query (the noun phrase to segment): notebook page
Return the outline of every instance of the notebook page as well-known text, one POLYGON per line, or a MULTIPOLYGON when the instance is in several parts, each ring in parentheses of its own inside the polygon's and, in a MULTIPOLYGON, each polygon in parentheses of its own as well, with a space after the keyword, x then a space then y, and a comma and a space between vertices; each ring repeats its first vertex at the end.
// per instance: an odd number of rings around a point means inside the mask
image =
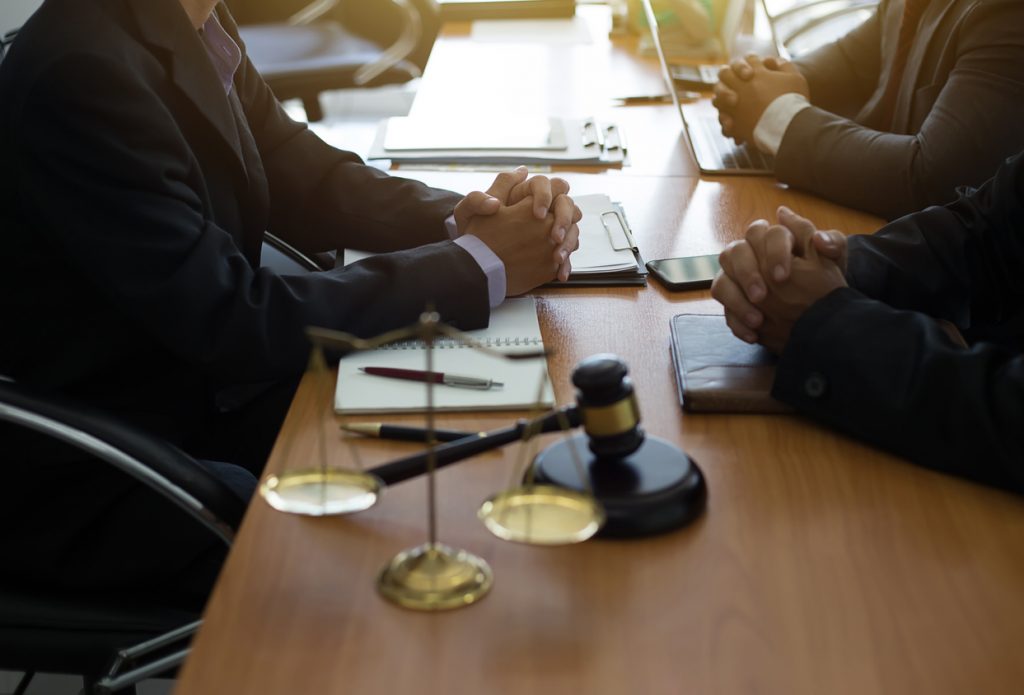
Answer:
MULTIPOLYGON (((434 401, 436 410, 510 410, 529 409, 535 405, 540 394, 543 407, 554 405, 554 399, 545 359, 511 361, 464 346, 454 346, 443 340, 433 352, 433 371, 495 379, 504 385, 486 390, 478 390, 434 385, 434 401)), ((369 375, 359 371, 360 367, 388 367, 425 370, 427 353, 421 344, 393 346, 349 355, 339 360, 338 379, 335 394, 335 411, 350 414, 385 412, 421 412, 426 410, 428 386, 424 383, 369 375)), ((534 298, 510 298, 491 313, 491 326, 467 334, 503 352, 527 351, 542 348, 542 343, 534 298)))

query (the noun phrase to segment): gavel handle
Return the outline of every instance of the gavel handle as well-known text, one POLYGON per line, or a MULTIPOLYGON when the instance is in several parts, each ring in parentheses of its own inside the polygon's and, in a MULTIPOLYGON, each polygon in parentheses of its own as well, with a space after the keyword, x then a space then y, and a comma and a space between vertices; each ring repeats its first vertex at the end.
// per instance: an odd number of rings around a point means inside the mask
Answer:
MULTIPOLYGON (((436 468, 440 468, 481 453, 521 439, 524 433, 531 425, 527 420, 520 420, 514 426, 491 431, 481 436, 474 435, 438 446, 434 450, 436 468)), ((390 462, 369 470, 387 485, 392 485, 427 472, 429 451, 390 462)), ((539 425, 534 424, 537 434, 562 430, 567 422, 569 427, 577 427, 582 423, 578 409, 574 406, 550 413, 542 418, 539 425)))

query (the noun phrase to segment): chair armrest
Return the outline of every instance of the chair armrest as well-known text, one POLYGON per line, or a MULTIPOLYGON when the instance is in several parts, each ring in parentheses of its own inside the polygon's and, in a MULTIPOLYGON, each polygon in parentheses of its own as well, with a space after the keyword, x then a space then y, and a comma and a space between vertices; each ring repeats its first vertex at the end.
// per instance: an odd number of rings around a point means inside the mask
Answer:
POLYGON ((311 23, 335 8, 338 4, 340 0, 315 0, 292 15, 287 19, 287 23, 291 25, 298 25, 311 23))
POLYGON ((61 441, 108 463, 164 496, 230 545, 248 504, 226 485, 194 459, 168 443, 130 427, 104 414, 84 411, 81 407, 15 382, 0 379, 0 420, 33 430, 61 441))

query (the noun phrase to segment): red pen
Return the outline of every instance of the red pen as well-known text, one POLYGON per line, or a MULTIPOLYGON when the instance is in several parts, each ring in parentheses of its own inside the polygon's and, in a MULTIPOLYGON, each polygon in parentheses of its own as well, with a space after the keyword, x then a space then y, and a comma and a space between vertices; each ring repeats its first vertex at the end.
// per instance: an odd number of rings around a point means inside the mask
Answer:
POLYGON ((485 390, 496 386, 500 388, 504 384, 489 379, 438 372, 382 367, 360 367, 358 370, 370 375, 430 383, 442 384, 455 387, 485 390))

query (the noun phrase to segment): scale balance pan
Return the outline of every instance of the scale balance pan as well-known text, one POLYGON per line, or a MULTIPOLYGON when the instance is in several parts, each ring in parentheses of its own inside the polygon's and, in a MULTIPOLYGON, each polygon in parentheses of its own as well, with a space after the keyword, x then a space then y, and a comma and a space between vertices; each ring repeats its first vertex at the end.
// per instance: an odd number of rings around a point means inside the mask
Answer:
POLYGON ((587 435, 579 435, 554 444, 540 453, 534 461, 534 481, 584 493, 590 491, 604 510, 607 519, 597 535, 603 537, 636 537, 666 532, 683 526, 697 518, 705 507, 707 494, 704 477, 697 465, 677 447, 656 437, 646 436, 639 448, 625 457, 597 458, 589 451, 587 435), (589 481, 582 481, 571 447, 575 448, 589 481))
POLYGON ((358 512, 373 507, 380 495, 384 483, 377 477, 363 471, 340 469, 306 469, 283 472, 279 475, 270 475, 260 484, 259 492, 271 507, 283 512, 312 516, 338 515, 358 512))
POLYGON ((551 485, 527 485, 505 491, 486 500, 477 515, 492 534, 504 540, 537 545, 561 545, 582 542, 595 534, 604 522, 605 514, 599 503, 590 494, 551 485))

